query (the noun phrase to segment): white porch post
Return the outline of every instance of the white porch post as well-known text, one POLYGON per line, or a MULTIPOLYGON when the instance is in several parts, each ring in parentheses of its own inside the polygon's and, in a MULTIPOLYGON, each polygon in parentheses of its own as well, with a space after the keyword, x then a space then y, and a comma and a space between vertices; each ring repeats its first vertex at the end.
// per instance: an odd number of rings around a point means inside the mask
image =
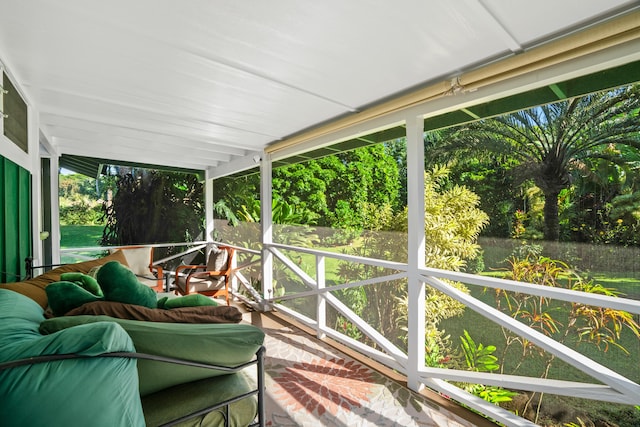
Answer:
MULTIPOLYGON (((29 170, 31 173, 31 204, 32 216, 31 220, 32 244, 31 256, 34 261, 34 265, 40 265, 44 264, 43 249, 43 243, 40 239, 40 233, 42 229, 42 176, 40 152, 39 147, 40 141, 38 116, 32 105, 28 105, 27 110, 27 126, 29 159, 30 163, 29 170)), ((57 199, 58 192, 56 188, 56 192, 52 194, 52 203, 54 197, 57 199)))
MULTIPOLYGON (((61 261, 61 252, 60 243, 61 239, 60 220, 60 201, 58 196, 59 190, 59 161, 60 155, 58 152, 42 134, 39 134, 38 143, 34 149, 36 153, 33 165, 33 171, 39 171, 38 183, 34 180, 32 185, 34 197, 37 197, 37 206, 34 198, 33 215, 38 230, 34 229, 34 233, 42 231, 48 231, 51 247, 51 262, 58 265, 61 261), (50 192, 50 210, 51 230, 43 230, 41 224, 43 217, 42 192, 50 192), (49 158, 50 163, 49 168, 49 188, 42 188, 43 177, 41 174, 41 164, 43 158, 49 158)), ((43 265, 42 250, 38 255, 38 260, 33 263, 36 265, 43 265)), ((42 249, 42 241, 38 244, 42 249)))
POLYGON ((407 183, 408 205, 408 363, 407 370, 408 386, 418 392, 422 387, 418 375, 418 370, 424 366, 425 350, 425 284, 419 279, 418 268, 423 267, 425 262, 424 194, 424 154, 423 133, 424 119, 420 117, 408 117, 406 121, 407 143, 407 183))
POLYGON ((203 240, 207 242, 213 241, 214 225, 213 202, 213 179, 210 175, 210 173, 207 169, 205 172, 205 192, 204 196, 205 208, 205 236, 203 240))
MULTIPOLYGON (((263 298, 273 298, 273 256, 267 245, 273 243, 272 216, 272 165, 271 154, 263 152, 260 167, 260 177, 261 221, 262 243, 262 282, 263 298)), ((264 304, 262 309, 266 311, 270 310, 271 304, 264 304)))
POLYGON ((49 190, 51 193, 51 227, 49 239, 51 239, 52 259, 52 264, 57 264, 61 263, 60 241, 61 241, 60 218, 60 204, 58 195, 59 191, 59 158, 57 154, 50 157, 50 186, 49 190))
MULTIPOLYGON (((326 293, 319 293, 317 297, 317 337, 320 339, 324 339, 326 335, 324 331, 327 329, 326 320, 326 293)), ((316 272, 317 289, 320 290, 324 289, 326 285, 325 280, 325 257, 322 255, 316 255, 316 272)))

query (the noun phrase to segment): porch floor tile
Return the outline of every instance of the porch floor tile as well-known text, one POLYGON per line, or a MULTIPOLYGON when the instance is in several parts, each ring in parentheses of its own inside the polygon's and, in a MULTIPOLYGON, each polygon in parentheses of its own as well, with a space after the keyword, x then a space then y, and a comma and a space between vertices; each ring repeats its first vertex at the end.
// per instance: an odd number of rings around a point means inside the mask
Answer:
POLYGON ((265 344, 266 426, 327 426, 344 427, 367 426, 389 426, 468 427, 492 425, 486 420, 478 424, 455 413, 419 393, 414 392, 396 381, 292 325, 283 325, 272 322, 264 323, 264 315, 259 325, 266 333, 265 344))

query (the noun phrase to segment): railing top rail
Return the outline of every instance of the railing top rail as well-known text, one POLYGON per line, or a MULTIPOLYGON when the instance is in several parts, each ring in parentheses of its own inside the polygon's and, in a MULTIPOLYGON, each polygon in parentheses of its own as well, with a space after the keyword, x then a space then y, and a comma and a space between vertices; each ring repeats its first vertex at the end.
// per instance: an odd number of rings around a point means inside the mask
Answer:
POLYGON ((274 243, 265 244, 265 247, 270 248, 276 248, 289 250, 316 255, 321 255, 329 258, 333 258, 351 262, 355 262, 403 271, 407 271, 407 264, 400 262, 383 260, 357 256, 333 252, 287 245, 274 243))
POLYGON ((60 251, 62 253, 70 253, 84 251, 82 252, 91 251, 95 251, 124 248, 133 246, 150 247, 155 247, 153 248, 162 247, 181 246, 196 245, 200 245, 210 243, 205 241, 194 241, 192 242, 181 242, 167 243, 145 244, 122 245, 110 246, 99 246, 83 247, 61 248, 60 251))
POLYGON ((559 288, 490 277, 476 275, 432 268, 422 268, 418 270, 424 275, 429 276, 457 281, 467 284, 475 285, 518 292, 538 296, 552 298, 565 301, 574 302, 623 310, 631 313, 640 314, 640 301, 619 297, 615 297, 572 290, 563 288, 559 288))
POLYGON ((215 241, 214 241, 210 243, 212 243, 217 245, 226 246, 233 248, 238 251, 250 253, 257 255, 260 255, 262 251, 258 250, 252 249, 241 246, 239 246, 232 244, 223 242, 215 241))
POLYGON ((251 253, 259 255, 261 251, 247 248, 223 242, 213 241, 194 241, 190 242, 183 242, 161 243, 149 244, 151 243, 144 243, 132 245, 101 246, 76 247, 66 248, 61 248, 60 253, 67 253, 105 250, 122 248, 134 246, 154 247, 155 248, 161 247, 184 246, 190 246, 212 244, 228 246, 240 251, 251 253))

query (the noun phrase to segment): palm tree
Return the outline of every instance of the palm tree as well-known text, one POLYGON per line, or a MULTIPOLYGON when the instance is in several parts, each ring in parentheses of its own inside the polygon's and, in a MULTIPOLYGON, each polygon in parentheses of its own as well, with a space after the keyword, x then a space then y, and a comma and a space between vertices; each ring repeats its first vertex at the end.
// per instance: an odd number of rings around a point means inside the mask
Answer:
POLYGON ((640 146, 640 119, 637 114, 640 109, 640 84, 583 96, 525 110, 494 118, 473 122, 458 129, 438 150, 481 152, 505 159, 509 158, 518 165, 513 169, 520 182, 530 179, 542 190, 545 199, 544 214, 545 229, 544 236, 547 240, 559 240, 558 197, 561 191, 571 185, 572 179, 571 171, 577 168, 587 160, 599 159, 616 164, 623 164, 627 162, 626 150, 614 149, 625 146, 637 151, 640 146))

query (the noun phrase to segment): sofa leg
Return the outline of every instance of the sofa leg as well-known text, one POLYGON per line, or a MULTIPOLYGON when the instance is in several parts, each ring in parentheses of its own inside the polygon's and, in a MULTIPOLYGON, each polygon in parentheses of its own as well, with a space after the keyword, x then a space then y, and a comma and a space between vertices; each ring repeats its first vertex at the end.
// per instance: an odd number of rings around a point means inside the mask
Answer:
POLYGON ((258 361, 257 369, 258 373, 257 377, 258 393, 258 420, 259 426, 264 427, 266 423, 265 402, 265 392, 266 392, 264 380, 265 380, 264 365, 264 354, 266 350, 263 345, 257 352, 257 363, 258 361))

